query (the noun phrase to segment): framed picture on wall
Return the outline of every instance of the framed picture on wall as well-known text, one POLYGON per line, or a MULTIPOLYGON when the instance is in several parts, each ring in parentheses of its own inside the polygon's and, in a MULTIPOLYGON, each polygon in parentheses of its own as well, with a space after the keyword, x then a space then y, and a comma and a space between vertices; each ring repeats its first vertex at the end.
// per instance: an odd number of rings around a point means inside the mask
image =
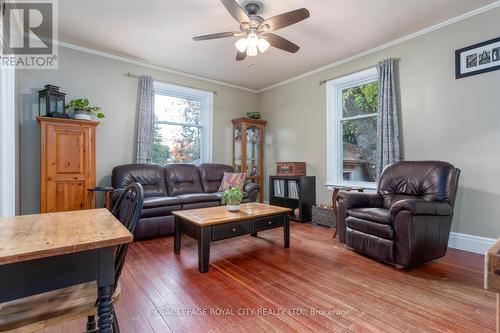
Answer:
POLYGON ((488 72, 500 69, 500 37, 493 39, 464 48, 455 51, 456 73, 456 79, 458 79, 470 76, 488 72))

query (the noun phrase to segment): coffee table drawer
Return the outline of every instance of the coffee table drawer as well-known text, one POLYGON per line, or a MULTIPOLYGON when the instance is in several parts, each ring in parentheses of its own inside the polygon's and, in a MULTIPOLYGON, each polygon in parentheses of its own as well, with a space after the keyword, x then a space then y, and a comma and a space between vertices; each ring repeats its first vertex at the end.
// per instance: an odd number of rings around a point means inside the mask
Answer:
POLYGON ((214 241, 232 237, 247 234, 251 232, 251 221, 243 221, 239 222, 235 222, 218 225, 212 227, 212 240, 214 241))
POLYGON ((277 216, 273 216, 254 220, 254 232, 257 232, 265 230, 283 226, 284 222, 283 221, 283 217, 284 216, 281 215, 277 216))

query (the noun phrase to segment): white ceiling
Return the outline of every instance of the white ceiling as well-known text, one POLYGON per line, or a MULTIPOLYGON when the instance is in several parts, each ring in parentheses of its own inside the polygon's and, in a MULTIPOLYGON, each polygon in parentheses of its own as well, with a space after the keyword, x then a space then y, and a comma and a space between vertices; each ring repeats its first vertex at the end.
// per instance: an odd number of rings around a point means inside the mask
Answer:
MULTIPOLYGON (((295 25, 279 30, 278 34, 299 45, 301 49, 294 55, 271 47, 267 52, 240 62, 235 61, 236 50, 233 44, 238 38, 230 38, 197 42, 192 40, 193 36, 226 31, 238 31, 238 25, 218 0, 150 0, 146 1, 130 0, 67 0, 59 2, 59 39, 65 42, 105 52, 135 58, 173 69, 254 89, 260 89, 359 53, 494 2, 488 0, 259 0, 265 5, 261 16, 267 18, 291 10, 304 7, 310 11, 312 17, 295 25)), ((241 5, 246 0, 237 0, 241 5)))

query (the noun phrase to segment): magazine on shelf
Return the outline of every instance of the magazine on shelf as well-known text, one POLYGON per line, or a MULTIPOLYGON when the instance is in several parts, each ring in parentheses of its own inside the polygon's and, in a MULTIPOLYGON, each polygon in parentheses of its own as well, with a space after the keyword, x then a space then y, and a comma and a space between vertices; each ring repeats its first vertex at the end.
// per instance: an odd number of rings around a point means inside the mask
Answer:
POLYGON ((283 180, 274 180, 274 196, 283 197, 285 196, 285 181, 283 180))
POLYGON ((295 199, 299 199, 299 193, 298 182, 296 181, 289 181, 288 184, 288 197, 291 198, 295 199))

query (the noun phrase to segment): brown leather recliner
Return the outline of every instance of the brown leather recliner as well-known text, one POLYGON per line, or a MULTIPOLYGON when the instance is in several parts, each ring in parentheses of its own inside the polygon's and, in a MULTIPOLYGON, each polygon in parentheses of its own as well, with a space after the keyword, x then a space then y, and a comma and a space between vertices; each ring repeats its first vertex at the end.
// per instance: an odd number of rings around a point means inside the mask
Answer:
POLYGON ((355 250, 373 258, 407 267, 413 267, 446 254, 459 178, 460 170, 447 162, 435 161, 405 161, 392 164, 386 167, 380 177, 377 194, 346 192, 339 193, 337 198, 338 208, 338 228, 339 240, 355 250))

